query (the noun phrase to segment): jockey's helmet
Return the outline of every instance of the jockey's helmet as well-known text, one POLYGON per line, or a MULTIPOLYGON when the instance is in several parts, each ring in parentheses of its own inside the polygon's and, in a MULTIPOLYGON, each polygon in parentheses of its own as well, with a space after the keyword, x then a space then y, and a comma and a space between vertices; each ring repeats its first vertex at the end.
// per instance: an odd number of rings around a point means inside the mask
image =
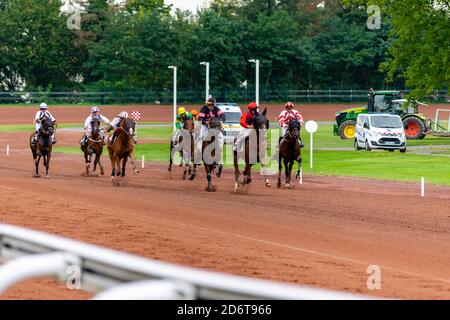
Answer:
POLYGON ((293 109, 294 108, 294 104, 292 102, 288 102, 285 104, 285 108, 288 109, 293 109))
POLYGON ((40 105, 40 109, 43 110, 47 110, 48 109, 48 105, 45 103, 41 103, 40 105))
POLYGON ((119 115, 120 118, 128 118, 128 113, 124 111, 122 111, 119 115))
POLYGON ((184 107, 180 107, 178 110, 178 114, 181 115, 185 114, 186 113, 186 109, 184 107))
POLYGON ((257 106, 256 102, 251 102, 248 106, 248 110, 250 110, 250 111, 258 109, 258 104, 257 106))
POLYGON ((95 106, 91 108, 91 113, 93 113, 100 112, 100 111, 99 107, 95 106))
POLYGON ((192 111, 190 112, 192 116, 196 117, 200 114, 199 113, 197 110, 193 109, 194 110, 190 110, 192 111))
POLYGON ((216 99, 215 99, 211 97, 211 99, 210 97, 207 101, 207 105, 210 105, 215 106, 216 104, 216 99))

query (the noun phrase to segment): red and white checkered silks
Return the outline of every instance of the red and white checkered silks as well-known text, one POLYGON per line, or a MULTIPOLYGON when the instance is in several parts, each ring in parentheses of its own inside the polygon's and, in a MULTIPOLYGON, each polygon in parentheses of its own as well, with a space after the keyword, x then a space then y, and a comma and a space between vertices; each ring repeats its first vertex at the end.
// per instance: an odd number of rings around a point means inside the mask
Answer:
POLYGON ((131 113, 131 117, 137 122, 140 121, 141 117, 141 115, 139 111, 134 111, 131 113))

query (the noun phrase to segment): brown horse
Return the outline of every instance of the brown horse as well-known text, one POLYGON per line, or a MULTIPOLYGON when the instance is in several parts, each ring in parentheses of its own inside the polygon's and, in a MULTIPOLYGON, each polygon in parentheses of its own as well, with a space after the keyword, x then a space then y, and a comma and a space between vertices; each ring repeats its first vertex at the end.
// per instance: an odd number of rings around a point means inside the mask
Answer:
POLYGON ((196 176, 197 166, 194 162, 195 147, 194 136, 194 121, 191 119, 187 119, 184 123, 181 130, 181 134, 178 140, 178 143, 175 147, 172 140, 170 146, 170 154, 169 167, 168 169, 171 173, 173 164, 173 158, 176 152, 180 151, 181 159, 181 166, 185 163, 185 169, 183 175, 183 179, 186 180, 189 176, 189 180, 194 180, 196 176))
POLYGON ((241 186, 243 192, 245 187, 252 182, 251 175, 251 168, 253 164, 261 163, 264 174, 266 188, 271 186, 269 179, 265 174, 265 154, 267 147, 266 135, 269 128, 269 122, 266 116, 267 112, 266 108, 262 114, 256 112, 254 123, 255 134, 253 136, 254 139, 246 138, 245 140, 243 157, 245 161, 244 177, 240 181, 240 174, 238 162, 240 158, 239 150, 234 152, 235 183, 234 191, 237 192, 241 186), (249 140, 257 140, 252 143, 249 140))
POLYGON ((277 187, 280 188, 281 186, 281 182, 282 162, 284 163, 286 180, 286 189, 290 188, 291 173, 295 161, 299 162, 298 163, 298 168, 296 177, 297 181, 300 181, 302 159, 301 154, 301 145, 299 140, 301 127, 300 123, 296 120, 290 122, 288 130, 284 138, 281 143, 279 153, 279 170, 277 187))
POLYGON ((126 118, 121 120, 119 125, 116 131, 116 135, 117 135, 113 144, 112 145, 110 139, 108 139, 107 146, 112 167, 111 179, 114 185, 119 185, 119 181, 115 178, 120 176, 123 177, 125 176, 127 160, 134 151, 134 146, 133 137, 135 130, 135 121, 130 118, 126 118))
POLYGON ((91 126, 92 130, 90 135, 87 138, 87 142, 80 147, 84 154, 86 166, 86 176, 89 176, 90 172, 89 172, 93 154, 95 154, 93 173, 94 176, 97 176, 96 170, 98 165, 100 167, 100 171, 101 175, 105 174, 103 165, 101 163, 101 157, 103 150, 103 142, 102 137, 100 133, 100 122, 99 118, 95 117, 92 119, 91 126))
POLYGON ((202 158, 204 165, 207 177, 208 185, 206 189, 207 192, 215 192, 216 188, 212 184, 212 173, 215 172, 217 177, 220 177, 223 169, 223 166, 220 161, 221 157, 221 148, 219 145, 218 140, 216 143, 217 135, 221 129, 221 123, 219 119, 212 117, 209 122, 209 127, 210 131, 208 135, 205 139, 202 144, 202 158))
POLYGON ((35 134, 31 134, 30 139, 30 148, 32 152, 35 163, 35 178, 40 178, 39 169, 39 165, 41 157, 43 158, 43 163, 46 169, 46 177, 49 178, 49 167, 52 151, 52 144, 51 137, 55 131, 55 125, 51 119, 47 117, 41 120, 42 127, 39 132, 39 136, 38 140, 35 145, 31 142, 35 134))

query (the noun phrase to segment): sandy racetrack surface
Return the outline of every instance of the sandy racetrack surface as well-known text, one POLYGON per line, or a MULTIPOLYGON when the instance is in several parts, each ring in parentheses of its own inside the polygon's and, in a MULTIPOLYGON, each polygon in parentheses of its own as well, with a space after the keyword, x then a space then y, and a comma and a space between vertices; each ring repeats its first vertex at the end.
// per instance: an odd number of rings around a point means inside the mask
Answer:
MULTIPOLYGON (((218 191, 212 194, 205 193, 206 180, 202 168, 196 180, 191 182, 182 181, 179 167, 170 176, 164 164, 150 164, 137 176, 126 176, 121 187, 113 187, 109 177, 82 177, 84 164, 81 156, 54 154, 51 166, 51 178, 33 179, 33 162, 26 142, 28 133, 8 134, 0 134, 0 147, 7 143, 14 146, 10 157, 0 152, 0 221, 60 235, 159 260, 216 271, 378 296, 400 298, 450 298, 450 188, 436 186, 428 187, 426 199, 419 198, 420 188, 415 184, 376 181, 350 178, 306 176, 303 185, 296 185, 293 190, 265 188, 261 177, 254 172, 254 181, 246 194, 233 194, 233 173, 227 169, 221 179, 213 178, 218 191), (367 290, 367 268, 371 265, 381 266, 382 290, 367 290)), ((42 279, 27 282, 12 289, 2 298, 37 299, 82 299, 90 297, 87 293, 70 291, 51 281, 42 279)), ((59 145, 68 145, 78 141, 79 135, 62 132, 58 134, 59 145)), ((108 173, 110 166, 109 161, 104 158, 108 173)))
MULTIPOLYGON (((427 199, 418 199, 418 185, 395 183, 384 183, 357 179, 307 176, 303 185, 291 190, 266 189, 260 177, 256 177, 247 194, 232 194, 233 178, 228 170, 220 180, 214 179, 219 192, 212 194, 204 193, 205 179, 202 171, 196 182, 181 181, 181 172, 178 168, 170 177, 165 166, 154 164, 137 176, 126 176, 123 187, 113 187, 108 177, 90 178, 82 177, 83 166, 82 157, 54 154, 50 179, 32 179, 33 163, 27 149, 18 149, 9 157, 1 156, 0 173, 2 177, 0 184, 2 205, 0 212, 1 221, 61 235, 169 262, 243 275, 298 283, 353 292, 405 298, 450 298, 450 280, 448 266, 450 261, 450 194, 447 188, 431 187, 427 199), (366 286, 368 265, 381 265, 383 290, 368 291, 366 286)), ((38 295, 28 292, 26 286, 9 292, 8 297, 52 298, 51 290, 38 295)), ((57 297, 69 297, 73 292, 60 293, 63 289, 56 289, 57 297)), ((32 287, 47 284, 37 282, 32 287)), ((60 134, 61 142, 66 138, 60 134)))

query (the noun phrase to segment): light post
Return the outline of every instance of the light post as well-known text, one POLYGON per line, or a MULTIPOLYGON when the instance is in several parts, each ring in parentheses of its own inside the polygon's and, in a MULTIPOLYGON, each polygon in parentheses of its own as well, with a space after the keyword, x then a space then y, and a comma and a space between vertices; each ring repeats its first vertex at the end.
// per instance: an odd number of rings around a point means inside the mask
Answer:
POLYGON ((200 65, 202 65, 206 66, 206 96, 205 100, 206 102, 209 98, 210 84, 209 85, 210 79, 210 63, 208 62, 201 62, 200 65))
POLYGON ((177 67, 175 66, 170 66, 167 68, 172 69, 173 69, 173 131, 176 131, 176 127, 177 107, 177 67))
POLYGON ((252 59, 248 62, 255 63, 256 67, 256 82, 255 87, 256 85, 255 100, 256 103, 259 107, 259 91, 260 65, 260 60, 258 59, 252 59))

